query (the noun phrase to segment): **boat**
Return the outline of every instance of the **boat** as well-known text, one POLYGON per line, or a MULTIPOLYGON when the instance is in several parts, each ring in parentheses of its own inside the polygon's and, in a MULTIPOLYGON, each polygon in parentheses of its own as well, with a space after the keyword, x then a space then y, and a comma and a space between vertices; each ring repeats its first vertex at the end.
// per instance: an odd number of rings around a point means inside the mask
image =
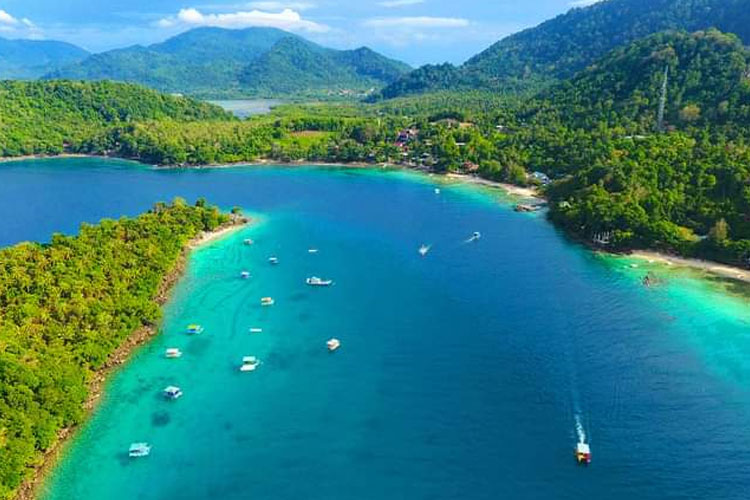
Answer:
POLYGON ((424 257, 425 256, 427 255, 431 248, 430 246, 426 245, 422 245, 419 249, 418 251, 420 255, 424 257))
POLYGON ((204 329, 201 325, 196 324, 192 324, 187 326, 187 333, 192 335, 195 334, 199 334, 203 333, 204 329))
POLYGON ((434 191, 434 193, 439 195, 441 192, 442 191, 438 188, 435 188, 434 191))
POLYGON ((318 249, 314 248, 310 248, 309 250, 308 248, 308 253, 311 254, 316 254, 320 251, 318 249))
POLYGON ((265 297, 261 299, 261 305, 264 306, 271 306, 275 304, 275 302, 273 298, 269 297, 265 297))
POLYGON ((251 277, 251 273, 248 271, 243 271, 242 273, 241 271, 240 277, 243 279, 248 279, 251 277))
POLYGON ((173 400, 180 398, 183 394, 182 390, 178 387, 174 386, 169 386, 163 390, 163 394, 165 398, 173 400))
POLYGON ((340 344, 341 346, 340 340, 336 339, 337 338, 332 338, 326 342, 326 346, 329 351, 329 352, 333 352, 340 348, 340 344))
POLYGON ((252 334, 262 333, 264 329, 256 327, 251 327, 248 331, 252 334))
POLYGON ((242 360, 242 364, 239 371, 244 372, 254 371, 260 365, 260 361, 257 357, 253 356, 245 356, 242 360))
POLYGON ((542 210, 543 206, 542 204, 517 204, 514 210, 517 212, 524 212, 529 213, 538 212, 542 210))
POLYGON ((254 242, 253 240, 248 238, 244 240, 244 244, 247 246, 251 246, 255 243, 254 242))
POLYGON ((332 280, 325 280, 321 278, 314 276, 306 279, 306 283, 311 286, 316 286, 323 287, 330 286, 334 283, 333 282, 332 280))
POLYGON ((479 240, 481 237, 481 233, 477 231, 478 232, 474 232, 469 240, 471 242, 473 242, 479 240))
POLYGON ((145 457, 149 455, 151 450, 151 446, 148 443, 142 442, 138 443, 131 443, 128 454, 132 458, 136 458, 145 457))
POLYGON ((589 464, 591 461, 591 453, 589 444, 581 442, 579 442, 576 447, 575 455, 578 463, 581 464, 589 464))
POLYGON ((268 260, 271 265, 276 265, 279 263, 279 259, 277 257, 273 256, 268 258, 268 260))
POLYGON ((179 358, 182 356, 182 352, 177 348, 167 348, 165 352, 165 357, 170 359, 179 358))

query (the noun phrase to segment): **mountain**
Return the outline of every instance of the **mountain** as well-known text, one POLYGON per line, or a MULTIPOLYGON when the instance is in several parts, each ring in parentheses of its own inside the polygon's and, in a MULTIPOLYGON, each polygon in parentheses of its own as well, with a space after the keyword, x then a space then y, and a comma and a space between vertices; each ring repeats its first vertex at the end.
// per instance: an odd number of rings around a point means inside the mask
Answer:
POLYGON ((396 80, 411 69, 405 64, 390 60, 366 48, 350 51, 339 51, 322 47, 293 34, 272 28, 251 28, 240 30, 231 30, 216 28, 199 28, 147 47, 137 46, 96 54, 80 62, 49 73, 44 77, 50 79, 113 80, 143 84, 162 91, 216 96, 237 95, 255 95, 272 96, 306 91, 323 92, 333 89, 347 89, 363 91, 373 87, 381 87, 396 80))
POLYGON ((101 132, 119 125, 156 120, 166 120, 172 122, 183 122, 219 120, 232 120, 232 116, 218 107, 191 99, 166 95, 136 85, 110 82, 6 81, 0 83, 0 151, 0 156, 15 156, 33 154, 58 154, 70 149, 80 151, 84 142, 96 141, 101 132))
POLYGON ((750 53, 737 36, 712 29, 691 34, 684 32, 667 32, 653 35, 616 50, 572 79, 557 85, 542 93, 537 101, 544 115, 555 115, 569 126, 591 129, 601 124, 609 126, 627 126, 633 130, 648 132, 656 127, 662 89, 667 74, 666 102, 664 115, 665 125, 676 128, 695 127, 719 127, 729 125, 735 130, 741 127, 750 128, 750 53))
POLYGON ((436 75, 434 71, 416 71, 382 90, 382 97, 387 98, 436 90, 463 88, 514 91, 539 88, 559 80, 569 78, 613 49, 655 33, 670 30, 698 31, 714 27, 726 32, 736 33, 745 43, 750 43, 750 0, 606 0, 585 8, 575 8, 534 28, 523 31, 503 39, 457 68, 448 66, 442 68, 443 76, 436 75))
POLYGON ((86 58, 90 54, 83 49, 67 43, 54 41, 20 40, 11 40, 0 38, 0 80, 9 79, 34 79, 39 77, 54 68, 78 62, 86 58))

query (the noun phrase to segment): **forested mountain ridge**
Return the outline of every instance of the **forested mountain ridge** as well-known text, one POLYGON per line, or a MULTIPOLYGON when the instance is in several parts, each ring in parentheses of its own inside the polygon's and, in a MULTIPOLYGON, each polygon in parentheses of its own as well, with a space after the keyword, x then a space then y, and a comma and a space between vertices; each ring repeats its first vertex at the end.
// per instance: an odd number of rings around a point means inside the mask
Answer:
POLYGON ((251 28, 240 30, 232 30, 217 28, 198 28, 174 37, 162 43, 144 47, 138 46, 96 54, 80 62, 49 73, 44 78, 53 79, 112 80, 143 84, 161 91, 216 96, 275 96, 306 91, 322 93, 341 90, 366 91, 373 87, 379 88, 396 80, 412 69, 403 63, 388 59, 368 49, 341 51, 325 48, 293 34, 274 28, 251 28))
POLYGON ((0 80, 7 79, 32 79, 40 77, 51 69, 81 61, 90 54, 83 49, 65 42, 28 40, 9 40, 0 38, 0 80))
POLYGON ((567 13, 501 40, 459 67, 443 67, 446 76, 425 78, 424 73, 414 72, 384 89, 382 95, 387 98, 448 88, 494 89, 500 91, 516 91, 520 89, 536 89, 557 81, 571 77, 613 49, 655 33, 670 30, 697 31, 714 27, 726 32, 736 33, 745 43, 750 43, 750 0, 605 0, 584 8, 574 8, 567 13))

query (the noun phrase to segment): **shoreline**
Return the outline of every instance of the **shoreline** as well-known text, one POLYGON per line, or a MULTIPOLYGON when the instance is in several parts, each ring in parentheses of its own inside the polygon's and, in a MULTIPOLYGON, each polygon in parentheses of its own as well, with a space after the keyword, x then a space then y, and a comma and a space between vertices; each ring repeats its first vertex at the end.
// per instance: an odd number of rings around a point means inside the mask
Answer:
POLYGON ((545 200, 538 191, 538 190, 534 188, 517 186, 510 184, 490 180, 466 174, 447 173, 443 176, 449 179, 456 180, 467 183, 477 185, 502 189, 511 195, 518 196, 525 198, 537 200, 545 200))
POLYGON ((716 262, 693 258, 680 257, 649 250, 637 250, 623 256, 630 257, 646 261, 650 263, 657 263, 682 268, 686 268, 703 272, 718 277, 742 282, 750 285, 750 271, 742 268, 716 262))
MULTIPOLYGON (((137 350, 151 341, 159 332, 159 325, 145 325, 135 329, 112 354, 101 368, 93 373, 89 386, 89 394, 83 406, 85 415, 80 424, 60 429, 53 445, 43 453, 31 476, 25 479, 12 498, 16 500, 36 500, 50 473, 54 470, 69 444, 76 435, 80 427, 86 424, 98 407, 111 376, 132 357, 137 350)), ((171 271, 165 275, 157 290, 154 300, 161 308, 167 303, 175 286, 185 274, 191 252, 204 246, 222 239, 248 226, 251 222, 250 218, 233 216, 231 221, 213 231, 201 233, 187 243, 180 253, 171 271)))

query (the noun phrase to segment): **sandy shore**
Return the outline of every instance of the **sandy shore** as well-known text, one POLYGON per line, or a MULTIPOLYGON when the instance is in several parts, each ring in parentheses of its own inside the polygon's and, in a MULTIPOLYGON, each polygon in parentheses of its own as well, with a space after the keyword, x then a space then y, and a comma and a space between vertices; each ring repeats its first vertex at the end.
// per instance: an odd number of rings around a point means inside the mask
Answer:
POLYGON ((750 271, 740 268, 714 262, 696 259, 677 257, 652 251, 635 251, 630 254, 631 257, 645 260, 649 262, 660 263, 672 266, 689 268, 702 271, 717 276, 742 281, 750 284, 750 271))
POLYGON ((447 173, 444 177, 451 179, 472 184, 498 188, 503 190, 512 195, 532 199, 541 200, 542 198, 538 191, 534 188, 527 188, 489 180, 474 176, 463 174, 447 173))
MULTIPOLYGON (((159 333, 158 324, 139 327, 112 354, 102 368, 94 373, 90 382, 88 399, 84 403, 85 414, 84 423, 95 410, 102 397, 107 382, 112 374, 129 359, 136 350, 147 343, 159 333)), ((159 306, 163 306, 169 299, 173 288, 184 274, 191 251, 226 237, 246 227, 250 223, 249 219, 239 217, 214 231, 202 233, 188 243, 178 258, 173 268, 164 278, 158 289, 155 300, 159 306)), ((78 427, 65 427, 59 431, 55 443, 44 454, 35 468, 34 473, 21 486, 15 494, 15 500, 32 500, 36 499, 46 479, 61 458, 67 445, 75 435, 78 427)))

